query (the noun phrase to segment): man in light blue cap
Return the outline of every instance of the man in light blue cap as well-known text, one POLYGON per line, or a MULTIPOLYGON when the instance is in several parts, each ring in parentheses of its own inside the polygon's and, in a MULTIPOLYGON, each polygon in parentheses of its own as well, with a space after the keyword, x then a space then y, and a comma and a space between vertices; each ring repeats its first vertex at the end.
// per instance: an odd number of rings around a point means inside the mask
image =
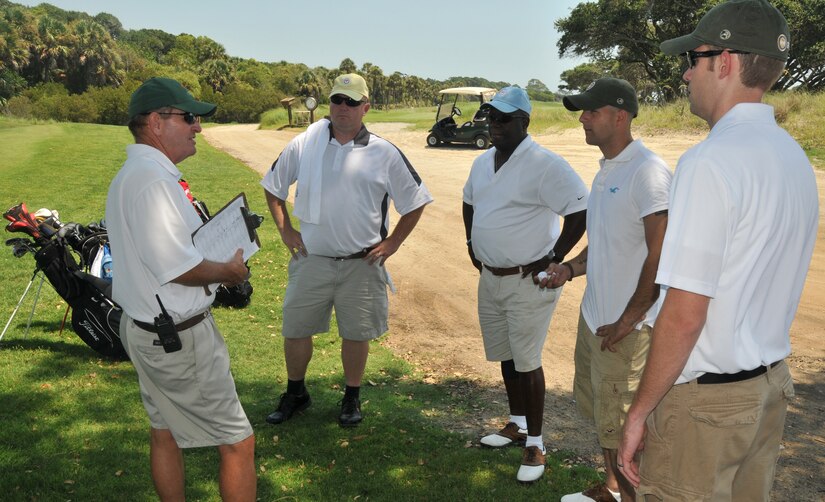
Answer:
POLYGON ((494 448, 517 444, 524 444, 524 453, 516 479, 524 483, 534 482, 544 474, 545 450, 542 437, 545 385, 541 356, 551 319, 562 289, 542 290, 537 283, 544 278, 551 263, 561 261, 584 234, 588 189, 565 159, 536 144, 527 132, 532 108, 526 92, 518 87, 505 87, 481 108, 489 108, 490 133, 494 147, 481 155, 474 162, 463 192, 463 216, 470 260, 480 273, 478 292, 478 313, 487 360, 500 362, 510 410, 510 418, 502 429, 481 439, 481 445, 494 448), (559 222, 559 216, 564 217, 563 230, 559 222))

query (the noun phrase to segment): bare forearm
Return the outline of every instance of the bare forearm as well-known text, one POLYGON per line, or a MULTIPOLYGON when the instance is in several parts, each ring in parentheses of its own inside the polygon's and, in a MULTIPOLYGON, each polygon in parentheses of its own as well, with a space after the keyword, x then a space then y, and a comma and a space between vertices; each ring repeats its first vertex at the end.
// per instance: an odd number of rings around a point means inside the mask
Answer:
POLYGON ((624 323, 633 326, 640 322, 647 312, 659 297, 660 291, 659 285, 655 283, 655 279, 658 266, 658 257, 654 257, 648 256, 643 265, 636 288, 619 319, 624 323))
POLYGON ((641 320, 660 295, 660 288, 655 282, 660 259, 663 241, 667 225, 667 211, 660 211, 653 214, 648 215, 643 218, 646 245, 648 253, 642 266, 636 288, 619 320, 623 324, 634 326, 641 320))
POLYGON ((286 205, 286 202, 272 194, 269 191, 265 190, 265 195, 268 207, 275 223, 280 233, 283 234, 285 229, 292 229, 292 225, 286 205))
POLYGON ((244 263, 241 250, 238 250, 232 260, 224 263, 216 262, 204 259, 196 266, 171 281, 181 285, 193 287, 206 286, 219 283, 230 285, 239 284, 248 278, 249 270, 244 263))
POLYGON ((400 217, 392 233, 388 236, 387 240, 391 240, 395 244, 396 248, 400 246, 413 230, 417 224, 424 210, 425 206, 422 206, 400 217))
POLYGON ((565 216, 561 233, 553 249, 556 256, 562 258, 577 244, 583 235, 586 229, 586 209, 566 216, 565 216))

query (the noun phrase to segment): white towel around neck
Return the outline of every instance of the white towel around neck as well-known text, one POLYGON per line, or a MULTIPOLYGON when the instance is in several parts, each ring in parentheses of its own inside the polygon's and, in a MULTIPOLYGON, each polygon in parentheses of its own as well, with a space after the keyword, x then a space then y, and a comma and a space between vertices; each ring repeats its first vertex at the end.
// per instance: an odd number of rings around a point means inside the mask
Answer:
POLYGON ((322 119, 307 128, 303 141, 299 142, 299 169, 293 214, 302 221, 314 224, 318 224, 320 220, 323 161, 324 152, 330 139, 329 128, 330 120, 322 119))

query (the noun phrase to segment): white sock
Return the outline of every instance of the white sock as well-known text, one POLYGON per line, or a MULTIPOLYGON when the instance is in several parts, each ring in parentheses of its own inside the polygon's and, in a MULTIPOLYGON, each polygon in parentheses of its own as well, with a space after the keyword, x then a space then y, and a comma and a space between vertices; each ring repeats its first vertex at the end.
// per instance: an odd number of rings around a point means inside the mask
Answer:
POLYGON ((546 453, 543 443, 542 435, 532 436, 528 435, 525 443, 525 447, 535 446, 539 447, 543 454, 546 453))
POLYGON ((514 423, 521 429, 527 429, 526 416, 522 416, 510 415, 510 417, 509 421, 514 423))

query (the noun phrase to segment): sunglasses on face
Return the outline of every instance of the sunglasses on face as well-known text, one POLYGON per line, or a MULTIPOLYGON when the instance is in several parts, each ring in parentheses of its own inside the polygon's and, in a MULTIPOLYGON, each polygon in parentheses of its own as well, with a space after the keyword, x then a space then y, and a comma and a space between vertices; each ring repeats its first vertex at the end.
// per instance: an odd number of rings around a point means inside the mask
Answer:
POLYGON ((696 51, 688 51, 684 53, 687 61, 687 68, 691 69, 695 67, 699 58, 709 58, 718 56, 727 51, 728 53, 735 54, 747 54, 749 52, 732 49, 722 49, 720 50, 696 51))
POLYGON ((338 105, 345 104, 349 107, 357 107, 363 104, 364 102, 359 100, 355 100, 344 95, 336 94, 329 98, 332 104, 338 105))
MULTIPOLYGON (((183 117, 183 119, 187 124, 192 125, 196 123, 200 123, 200 116, 194 114, 190 112, 154 112, 160 115, 178 115, 183 117)), ((142 115, 147 115, 153 112, 147 112, 142 115)))
POLYGON ((491 122, 495 122, 501 124, 508 124, 513 120, 519 118, 527 118, 520 114, 507 114, 491 111, 488 115, 488 120, 491 122))

